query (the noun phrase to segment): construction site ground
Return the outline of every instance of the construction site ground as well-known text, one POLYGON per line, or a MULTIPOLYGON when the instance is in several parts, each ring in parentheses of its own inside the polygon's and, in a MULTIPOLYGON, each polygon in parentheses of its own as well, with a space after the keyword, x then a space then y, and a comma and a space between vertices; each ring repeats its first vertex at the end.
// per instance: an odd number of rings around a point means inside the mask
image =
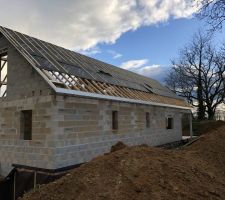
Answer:
POLYGON ((207 128, 199 138, 189 146, 185 146, 178 149, 169 150, 153 147, 149 147, 145 145, 129 147, 120 142, 116 146, 112 147, 112 151, 104 155, 100 156, 72 171, 68 174, 60 179, 47 185, 43 185, 25 195, 21 200, 117 200, 115 199, 123 200, 180 200, 204 200, 208 199, 217 200, 225 200, 225 125, 219 122, 220 125, 213 124, 211 126, 207 124, 207 128))

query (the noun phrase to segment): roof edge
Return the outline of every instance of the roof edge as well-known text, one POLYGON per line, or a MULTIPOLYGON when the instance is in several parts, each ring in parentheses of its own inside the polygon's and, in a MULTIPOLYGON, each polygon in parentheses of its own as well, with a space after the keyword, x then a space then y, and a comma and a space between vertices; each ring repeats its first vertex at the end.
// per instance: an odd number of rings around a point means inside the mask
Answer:
POLYGON ((179 106, 168 104, 159 103, 147 101, 132 99, 120 97, 105 95, 95 93, 85 92, 75 90, 71 90, 62 88, 55 88, 55 92, 61 94, 73 95, 85 97, 92 98, 102 99, 107 100, 111 100, 123 102, 130 103, 134 103, 147 105, 151 105, 165 107, 176 108, 180 109, 189 110, 191 111, 192 108, 191 107, 179 106))

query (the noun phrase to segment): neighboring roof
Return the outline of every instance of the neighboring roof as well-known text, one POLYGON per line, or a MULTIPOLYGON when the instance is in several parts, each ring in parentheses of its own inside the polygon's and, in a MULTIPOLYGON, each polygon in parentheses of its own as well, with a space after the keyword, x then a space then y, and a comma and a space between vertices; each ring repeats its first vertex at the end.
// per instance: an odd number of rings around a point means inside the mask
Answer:
POLYGON ((67 94, 74 94, 78 95, 82 92, 87 94, 92 97, 96 96, 89 93, 101 95, 103 96, 112 96, 149 102, 153 102, 191 108, 184 100, 177 96, 167 88, 163 86, 157 81, 152 79, 114 66, 92 58, 80 54, 75 52, 26 35, 0 26, 0 31, 6 38, 27 60, 40 74, 49 84, 55 91, 67 94), (77 93, 74 91, 80 91, 77 93))

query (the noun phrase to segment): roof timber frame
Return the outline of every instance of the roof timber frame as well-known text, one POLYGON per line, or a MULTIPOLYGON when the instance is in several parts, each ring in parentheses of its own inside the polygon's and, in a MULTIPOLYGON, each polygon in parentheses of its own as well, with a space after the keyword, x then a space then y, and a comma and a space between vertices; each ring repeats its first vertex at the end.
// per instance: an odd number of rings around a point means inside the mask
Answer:
MULTIPOLYGON (((59 52, 55 50, 54 49, 54 45, 48 43, 48 47, 46 47, 46 44, 40 40, 35 40, 35 39, 31 37, 27 38, 24 34, 20 34, 20 35, 16 32, 14 31, 13 33, 22 41, 23 41, 27 48, 33 52, 34 53, 38 52, 38 53, 42 54, 42 50, 44 52, 46 56, 44 57, 57 69, 55 70, 66 72, 64 73, 69 73, 64 67, 57 62, 57 58, 56 54, 62 58, 66 62, 65 58, 69 59, 69 60, 78 62, 80 65, 80 66, 84 72, 88 74, 89 76, 95 80, 96 78, 87 70, 83 67, 83 63, 79 61, 80 60, 76 58, 72 55, 72 51, 65 51, 62 47, 59 52), (29 42, 29 45, 26 44, 28 44, 29 42)), ((8 38, 9 37, 14 43, 17 43, 17 47, 22 47, 23 51, 24 49, 26 50, 25 52, 29 57, 30 53, 25 48, 21 46, 19 42, 12 37, 9 33, 9 32, 10 31, 3 27, 0 27, 1 28, 4 30, 3 33, 6 33, 8 38)), ((101 80, 106 81, 106 79, 102 76, 99 74, 94 74, 101 80)), ((31 56, 31 59, 36 61, 35 62, 35 63, 39 62, 31 56)), ((38 67, 41 67, 41 65, 42 64, 38 63, 38 67)))
POLYGON ((115 100, 119 101, 135 103, 156 105, 160 106, 180 108, 189 110, 192 108, 182 100, 163 96, 135 89, 133 89, 119 85, 110 84, 106 81, 104 77, 99 74, 95 74, 98 79, 97 81, 93 76, 83 65, 79 58, 74 56, 71 51, 67 51, 62 48, 55 50, 55 46, 49 43, 45 43, 40 40, 36 40, 31 37, 27 38, 24 34, 18 34, 17 32, 13 32, 14 36, 8 31, 10 30, 0 26, 0 31, 8 40, 26 59, 33 67, 44 79, 56 93, 61 93, 65 94, 82 96, 94 98, 107 99, 115 100), (89 75, 90 79, 77 76, 70 74, 68 70, 61 65, 55 60, 60 56, 62 60, 69 61, 66 58, 80 63, 80 65, 84 72, 89 75), (42 63, 40 63, 37 57, 35 57, 37 53, 41 54, 44 52, 46 60, 53 66, 55 67, 55 70, 47 70, 42 68, 42 63), (25 45, 21 45, 18 41, 18 37, 20 41, 26 40, 25 45), (31 56, 33 52, 35 56, 31 56))
POLYGON ((152 92, 164 96, 168 96, 174 98, 179 98, 168 89, 163 86, 158 82, 154 80, 120 68, 111 65, 75 52, 46 42, 29 36, 0 26, 0 32, 7 37, 7 35, 18 44, 18 48, 22 51, 21 45, 26 51, 27 56, 31 58, 32 60, 36 60, 40 65, 35 67, 51 70, 59 71, 77 76, 83 78, 97 81, 104 82, 114 85, 118 85, 147 92, 152 92))
POLYGON ((190 110, 192 108, 182 100, 178 99, 172 99, 174 98, 160 96, 155 94, 136 90, 120 86, 112 85, 102 82, 95 81, 77 77, 73 75, 47 70, 42 70, 43 72, 56 87, 56 92, 66 94, 82 96, 96 98, 104 99, 108 99, 126 102, 154 105, 160 106, 171 107, 186 109, 190 110))
POLYGON ((8 62, 7 59, 7 53, 3 53, 5 54, 0 54, 0 97, 6 97, 7 93, 7 62, 8 62), (5 70, 6 74, 3 74, 3 70, 4 72, 5 70), (3 86, 4 87, 3 94, 2 92, 3 86))

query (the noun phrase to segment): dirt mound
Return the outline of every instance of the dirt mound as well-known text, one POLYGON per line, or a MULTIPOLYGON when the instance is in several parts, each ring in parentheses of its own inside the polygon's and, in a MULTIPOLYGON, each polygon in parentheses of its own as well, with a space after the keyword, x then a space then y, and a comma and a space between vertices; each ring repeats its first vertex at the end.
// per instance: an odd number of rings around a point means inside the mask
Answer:
POLYGON ((113 200, 117 199, 128 200, 145 200, 152 199, 157 200, 166 199, 188 199, 192 200, 199 199, 224 199, 225 195, 225 125, 210 134, 203 135, 200 139, 191 145, 180 150, 165 150, 158 148, 140 146, 134 147, 127 147, 104 156, 101 156, 82 166, 74 170, 66 176, 50 184, 41 186, 40 189, 35 190, 25 195, 23 200, 95 200, 113 200))
POLYGON ((127 147, 128 146, 124 144, 124 143, 120 141, 111 147, 111 151, 109 152, 114 152, 120 150, 121 150, 127 147))
POLYGON ((202 121, 198 122, 198 121, 193 122, 193 131, 195 135, 201 135, 215 130, 221 127, 221 126, 225 126, 225 122, 223 121, 209 121, 205 120, 207 121, 202 121))

